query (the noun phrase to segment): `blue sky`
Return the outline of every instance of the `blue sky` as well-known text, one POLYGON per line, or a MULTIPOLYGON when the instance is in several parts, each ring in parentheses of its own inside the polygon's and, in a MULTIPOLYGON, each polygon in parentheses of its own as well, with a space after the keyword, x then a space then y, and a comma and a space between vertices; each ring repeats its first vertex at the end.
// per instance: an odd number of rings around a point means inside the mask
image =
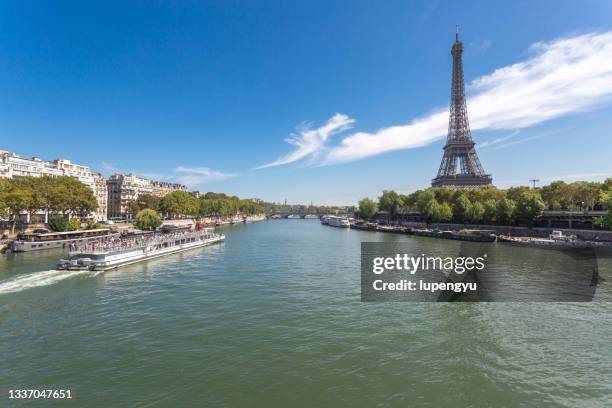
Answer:
POLYGON ((364 196, 376 197, 383 188, 407 192, 428 186, 438 169, 442 153, 450 92, 451 49, 455 24, 461 26, 469 114, 481 162, 499 187, 529 183, 529 179, 601 180, 612 173, 612 3, 608 1, 424 2, 319 1, 119 2, 39 2, 19 1, 0 3, 0 147, 27 156, 70 159, 106 173, 127 171, 189 184, 191 188, 280 201, 328 204, 352 204, 364 196))

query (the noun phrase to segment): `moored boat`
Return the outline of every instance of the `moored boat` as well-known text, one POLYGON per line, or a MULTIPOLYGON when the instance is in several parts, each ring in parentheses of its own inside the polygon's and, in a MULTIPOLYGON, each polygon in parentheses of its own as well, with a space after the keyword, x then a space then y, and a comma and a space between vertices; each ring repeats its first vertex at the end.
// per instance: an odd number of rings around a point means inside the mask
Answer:
POLYGON ((171 254, 190 250, 225 240, 225 235, 216 233, 212 228, 205 228, 199 231, 186 231, 167 233, 157 233, 150 235, 136 236, 128 238, 112 238, 103 242, 84 244, 73 244, 68 259, 61 259, 56 267, 61 270, 90 270, 94 271, 111 269, 130 264, 171 254))
POLYGON ((472 230, 450 231, 451 230, 444 231, 437 229, 411 229, 409 233, 418 236, 455 240, 477 242, 494 242, 497 238, 493 230, 472 230))
POLYGON ((103 228, 93 229, 75 231, 59 232, 51 232, 20 234, 17 238, 11 245, 11 251, 16 252, 23 252, 67 247, 74 243, 82 242, 87 243, 91 243, 119 235, 118 233, 112 233, 109 229, 103 228))
POLYGON ((505 235, 498 236, 498 241, 501 242, 519 246, 549 249, 563 250, 568 249, 577 249, 602 248, 606 246, 604 243, 580 240, 574 235, 565 236, 562 231, 553 231, 548 238, 530 237, 516 237, 505 235))
POLYGON ((344 217, 334 216, 327 216, 324 223, 322 219, 322 224, 331 226, 339 228, 348 228, 350 227, 350 223, 348 219, 349 218, 344 217))
POLYGON ((403 234, 407 233, 407 228, 405 227, 399 226, 379 225, 378 225, 376 230, 380 232, 394 233, 403 234))
POLYGON ((355 222, 350 225, 350 228, 353 229, 367 231, 377 231, 377 229, 378 225, 376 223, 364 222, 355 222))

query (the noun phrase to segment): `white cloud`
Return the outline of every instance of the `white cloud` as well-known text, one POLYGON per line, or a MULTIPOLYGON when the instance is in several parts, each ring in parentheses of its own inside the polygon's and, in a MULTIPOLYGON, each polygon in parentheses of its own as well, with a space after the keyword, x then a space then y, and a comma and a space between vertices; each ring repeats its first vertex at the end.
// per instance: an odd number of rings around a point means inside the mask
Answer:
POLYGON ((218 181, 239 176, 236 174, 230 174, 204 167, 194 167, 196 168, 180 166, 174 169, 174 173, 179 173, 171 178, 175 179, 178 182, 190 186, 202 184, 211 181, 218 181))
MULTIPOLYGON (((531 50, 535 55, 528 60, 498 69, 489 75, 475 79, 468 87, 468 112, 472 130, 497 129, 507 129, 516 130, 566 115, 591 109, 610 100, 612 96, 612 32, 592 33, 532 45, 531 50)), ((318 143, 291 142, 299 147, 297 151, 288 156, 281 158, 267 166, 286 164, 325 150, 325 154, 318 163, 325 165, 354 161, 396 150, 422 147, 446 136, 448 123, 448 107, 435 111, 427 116, 412 120, 409 124, 386 127, 373 133, 358 132, 346 137, 337 145, 323 149, 325 140, 318 143)))
POLYGON ((322 126, 316 129, 312 129, 304 125, 298 128, 298 134, 293 134, 284 141, 297 147, 294 151, 286 155, 280 157, 273 162, 256 167, 258 169, 288 164, 302 159, 309 156, 313 158, 324 149, 327 141, 333 135, 348 129, 352 127, 354 120, 345 115, 337 113, 332 117, 322 126))
MULTIPOLYGON (((520 130, 515 130, 509 134, 490 141, 486 141, 479 143, 479 148, 481 149, 487 147, 498 145, 511 139, 520 133, 520 130)), ((507 144, 505 144, 501 146, 505 146, 507 144)))
POLYGON ((119 169, 115 166, 112 164, 102 161, 101 164, 102 169, 106 172, 119 172, 119 169))

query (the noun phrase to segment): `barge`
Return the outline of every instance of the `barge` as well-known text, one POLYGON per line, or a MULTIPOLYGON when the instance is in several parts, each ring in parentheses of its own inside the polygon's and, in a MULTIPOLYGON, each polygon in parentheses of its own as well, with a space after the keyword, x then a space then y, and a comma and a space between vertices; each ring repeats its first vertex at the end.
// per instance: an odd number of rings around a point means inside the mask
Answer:
POLYGON ((413 235, 427 237, 476 242, 495 242, 497 237, 494 233, 494 231, 488 230, 472 230, 450 231, 443 231, 436 229, 431 230, 429 229, 412 229, 408 232, 413 235))
POLYGON ((125 238, 112 238, 106 241, 83 245, 73 244, 68 259, 61 259, 56 268, 60 270, 80 270, 103 271, 171 254, 189 250, 213 244, 224 240, 226 235, 215 233, 212 228, 205 228, 198 231, 185 231, 169 233, 156 233, 144 236, 125 238))
POLYGON ((367 231, 372 231, 376 232, 379 226, 375 223, 367 222, 363 222, 359 221, 351 224, 350 227, 352 229, 367 231))
POLYGON ((118 236, 118 233, 113 233, 108 229, 100 228, 98 229, 93 229, 74 231, 60 232, 24 233, 18 235, 17 240, 13 241, 10 248, 12 252, 24 252, 57 248, 64 248, 76 243, 92 243, 118 236))
POLYGON ((513 245, 526 247, 561 250, 580 250, 594 248, 603 248, 607 247, 604 243, 580 240, 574 235, 565 236, 562 231, 553 231, 548 238, 526 237, 515 237, 504 235, 499 235, 497 240, 500 242, 507 243, 513 245))

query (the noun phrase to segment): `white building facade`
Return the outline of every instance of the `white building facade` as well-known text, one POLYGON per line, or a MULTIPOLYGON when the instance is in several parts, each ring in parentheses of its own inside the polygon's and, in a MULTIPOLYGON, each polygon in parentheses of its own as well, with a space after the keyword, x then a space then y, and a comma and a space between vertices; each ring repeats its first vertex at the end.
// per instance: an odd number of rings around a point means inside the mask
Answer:
POLYGON ((179 184, 149 180, 131 173, 127 174, 118 173, 111 175, 107 181, 108 195, 108 218, 113 219, 127 219, 131 218, 129 207, 129 203, 137 198, 142 194, 149 194, 161 197, 174 191, 187 191, 186 186, 179 184))
POLYGON ((88 166, 81 165, 72 163, 70 160, 58 159, 50 161, 45 161, 35 157, 29 158, 23 158, 12 152, 0 150, 0 177, 4 178, 13 179, 23 177, 34 177, 49 176, 53 177, 62 176, 68 176, 76 178, 91 189, 97 200, 99 208, 92 215, 96 221, 101 221, 106 220, 107 208, 106 183, 96 182, 96 177, 103 177, 100 175, 94 175, 88 166))

